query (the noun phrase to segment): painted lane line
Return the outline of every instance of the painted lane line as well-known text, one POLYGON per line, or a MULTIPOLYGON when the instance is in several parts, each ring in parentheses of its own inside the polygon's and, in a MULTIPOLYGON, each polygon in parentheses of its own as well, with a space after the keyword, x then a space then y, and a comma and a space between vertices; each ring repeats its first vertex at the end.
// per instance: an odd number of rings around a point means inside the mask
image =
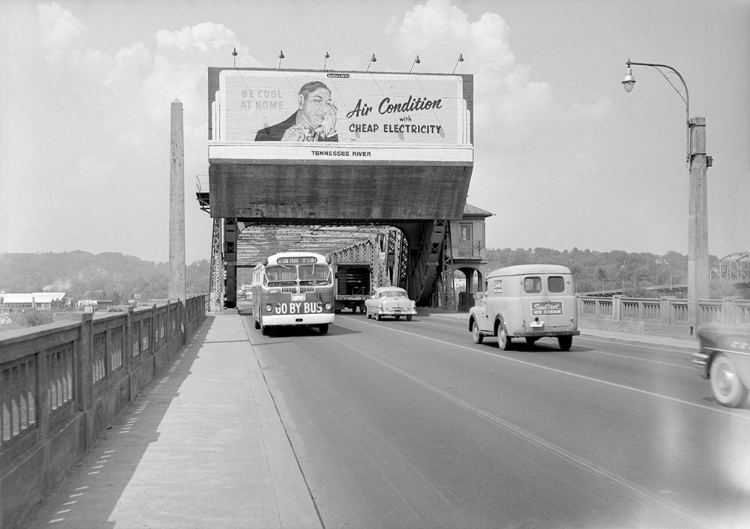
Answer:
POLYGON ((682 364, 675 364, 673 363, 660 361, 647 359, 612 353, 601 351, 594 350, 590 351, 586 351, 586 353, 593 353, 599 355, 616 357, 643 362, 661 365, 683 369, 687 369, 692 371, 696 369, 692 365, 682 364))
MULTIPOLYGON (((692 351, 685 351, 685 348, 676 345, 672 346, 665 346, 661 344, 645 344, 628 341, 622 342, 616 342, 621 345, 626 345, 629 347, 655 350, 660 351, 674 353, 676 352, 687 356, 692 355, 692 351)), ((442 318, 436 317, 444 322, 449 323, 457 323, 457 327, 464 329, 468 332, 468 316, 465 322, 456 320, 449 318, 442 318)), ((612 340, 588 334, 581 334, 579 339, 609 343, 612 343, 612 340)), ((445 323, 434 323, 424 319, 420 321, 422 324, 438 328, 443 328, 445 323)), ((693 349, 697 350, 698 346, 697 341, 693 349)), ((636 360, 640 359, 636 357, 625 357, 636 360)), ((343 317, 354 319, 353 316, 342 316, 343 317)))
POLYGON ((65 520, 65 518, 57 518, 59 519, 54 519, 49 521, 49 524, 53 524, 61 522, 65 520))
POLYGON ((486 411, 393 365, 375 357, 356 347, 334 338, 337 342, 400 376, 430 391, 463 408, 479 418, 499 427, 520 438, 532 443, 566 461, 585 470, 596 474, 635 493, 639 497, 649 500, 674 513, 698 525, 708 528, 712 525, 696 514, 678 505, 674 505, 664 500, 656 493, 565 449, 510 422, 486 411))
POLYGON ((58 511, 54 514, 63 514, 71 512, 71 509, 66 509, 58 511))
POLYGON ((413 337, 438 343, 442 345, 474 352, 496 359, 507 361, 560 374, 633 392, 673 402, 716 413, 727 415, 745 420, 750 420, 750 415, 746 415, 719 408, 715 408, 709 406, 691 402, 681 399, 608 381, 536 364, 496 353, 489 352, 467 346, 444 341, 410 332, 352 319, 358 321, 362 324, 377 327, 382 330, 386 330, 391 332, 405 334, 413 337))

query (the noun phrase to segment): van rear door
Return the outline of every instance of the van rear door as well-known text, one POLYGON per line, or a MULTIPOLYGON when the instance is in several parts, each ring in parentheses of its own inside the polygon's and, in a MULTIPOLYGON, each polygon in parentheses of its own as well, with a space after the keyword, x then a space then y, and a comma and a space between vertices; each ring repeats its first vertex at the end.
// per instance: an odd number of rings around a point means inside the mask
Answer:
POLYGON ((526 321, 530 322, 530 330, 549 331, 562 328, 570 328, 571 320, 575 315, 575 298, 572 292, 572 280, 564 274, 538 274, 540 275, 527 276, 524 280, 524 291, 527 297, 527 302, 524 310, 526 321))

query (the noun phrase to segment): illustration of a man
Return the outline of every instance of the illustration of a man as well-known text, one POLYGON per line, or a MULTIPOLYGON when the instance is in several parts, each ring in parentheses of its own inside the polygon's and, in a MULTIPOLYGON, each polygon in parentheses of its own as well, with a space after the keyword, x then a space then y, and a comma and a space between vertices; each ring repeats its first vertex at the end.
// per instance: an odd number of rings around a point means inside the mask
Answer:
POLYGON ((323 82, 313 81, 302 86, 298 95, 298 110, 284 121, 275 125, 259 130, 256 135, 255 141, 282 141, 305 142, 319 141, 338 142, 338 136, 336 131, 337 109, 331 97, 331 92, 323 82))

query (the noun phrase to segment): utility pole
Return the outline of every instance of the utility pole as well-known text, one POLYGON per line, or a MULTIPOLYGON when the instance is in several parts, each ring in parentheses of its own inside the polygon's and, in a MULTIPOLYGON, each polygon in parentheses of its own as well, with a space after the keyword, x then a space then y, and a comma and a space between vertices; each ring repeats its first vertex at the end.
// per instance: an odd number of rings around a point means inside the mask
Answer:
POLYGON ((688 314, 691 336, 700 323, 700 315, 699 300, 709 298, 710 293, 709 272, 707 193, 707 169, 711 164, 711 157, 706 155, 706 144, 705 117, 695 117, 690 122, 689 183, 689 237, 688 260, 688 314))

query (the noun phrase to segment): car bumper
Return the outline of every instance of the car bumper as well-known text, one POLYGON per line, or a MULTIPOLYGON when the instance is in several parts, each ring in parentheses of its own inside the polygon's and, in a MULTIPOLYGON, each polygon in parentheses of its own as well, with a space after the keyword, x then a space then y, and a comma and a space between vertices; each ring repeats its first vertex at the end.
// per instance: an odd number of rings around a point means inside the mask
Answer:
POLYGON ((376 312, 377 315, 386 316, 391 316, 416 315, 417 311, 413 309, 389 309, 378 309, 376 312))
POLYGON ((508 336, 517 337, 545 337, 570 336, 575 336, 580 334, 580 330, 541 330, 537 331, 525 331, 517 332, 508 336))
POLYGON ((701 377, 705 379, 709 379, 709 366, 710 354, 700 351, 692 354, 692 363, 696 369, 698 369, 701 377))

